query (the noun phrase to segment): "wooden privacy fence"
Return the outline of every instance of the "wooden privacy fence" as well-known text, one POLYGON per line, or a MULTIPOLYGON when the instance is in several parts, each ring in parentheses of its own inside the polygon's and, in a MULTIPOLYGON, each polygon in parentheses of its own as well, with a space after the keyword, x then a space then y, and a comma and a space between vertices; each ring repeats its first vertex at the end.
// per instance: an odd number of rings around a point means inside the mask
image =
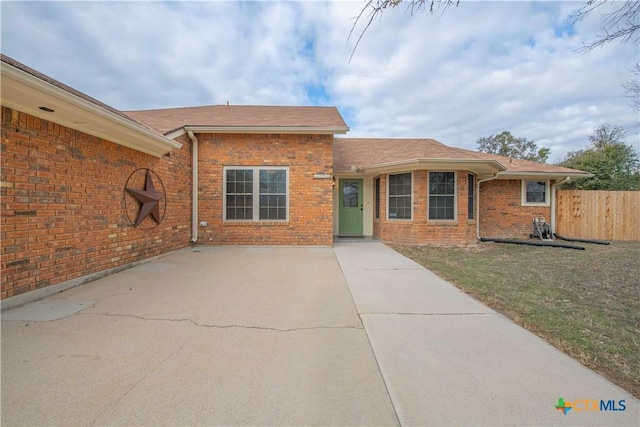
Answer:
POLYGON ((640 191, 605 191, 583 190, 558 190, 557 195, 556 218, 556 232, 563 237, 571 237, 591 239, 612 240, 640 241, 640 191))

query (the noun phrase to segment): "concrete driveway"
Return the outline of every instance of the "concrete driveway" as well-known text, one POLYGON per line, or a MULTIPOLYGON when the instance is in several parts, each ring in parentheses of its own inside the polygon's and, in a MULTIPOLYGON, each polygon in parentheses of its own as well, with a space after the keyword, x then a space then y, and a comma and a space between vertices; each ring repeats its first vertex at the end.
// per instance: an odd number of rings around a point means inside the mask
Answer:
POLYGON ((411 261, 378 242, 339 242, 333 247, 196 247, 174 252, 141 265, 2 314, 2 425, 533 425, 638 425, 640 405, 633 397, 411 261), (554 408, 561 396, 566 402, 588 399, 625 401, 625 411, 580 411, 580 404, 566 415, 554 408))

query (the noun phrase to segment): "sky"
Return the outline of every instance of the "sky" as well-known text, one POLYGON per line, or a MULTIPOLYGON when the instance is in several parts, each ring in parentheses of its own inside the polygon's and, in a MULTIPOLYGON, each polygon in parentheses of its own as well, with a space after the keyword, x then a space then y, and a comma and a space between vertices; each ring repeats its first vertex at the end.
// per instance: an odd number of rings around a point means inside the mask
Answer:
POLYGON ((601 33, 602 15, 610 11, 608 3, 598 9, 586 20, 574 23, 571 17, 586 1, 495 1, 461 0, 458 6, 434 13, 411 13, 403 6, 387 11, 371 23, 354 52, 355 42, 363 32, 366 14, 348 38, 355 20, 366 1, 43 1, 1 1, 1 53, 122 111, 222 104, 249 105, 335 105, 348 123, 350 137, 432 138, 451 146, 476 150, 478 138, 506 131, 551 149, 550 163, 560 162, 571 151, 588 148, 588 137, 602 124, 620 125, 627 131, 627 142, 640 152, 640 116, 621 84, 636 78, 629 70, 640 58, 639 46, 614 42, 583 55, 578 50, 601 33))

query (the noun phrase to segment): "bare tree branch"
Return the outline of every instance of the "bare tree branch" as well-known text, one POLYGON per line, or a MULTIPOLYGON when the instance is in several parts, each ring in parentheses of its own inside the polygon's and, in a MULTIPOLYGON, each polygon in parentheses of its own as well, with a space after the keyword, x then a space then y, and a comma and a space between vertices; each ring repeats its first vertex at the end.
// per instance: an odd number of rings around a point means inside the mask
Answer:
POLYGON ((391 8, 395 8, 403 3, 407 3, 407 9, 412 16, 417 13, 425 10, 429 4, 429 12, 433 14, 434 11, 441 10, 443 14, 447 8, 451 6, 457 6, 460 0, 368 0, 363 8, 355 18, 347 40, 347 44, 351 39, 358 23, 365 17, 368 19, 363 30, 356 41, 354 48, 350 56, 349 62, 351 62, 357 48, 366 32, 376 17, 381 17, 385 10, 391 8))
POLYGON ((631 103, 632 107, 640 111, 640 61, 638 61, 630 71, 635 77, 635 78, 622 84, 623 88, 626 90, 627 94, 626 96, 631 99, 631 103))
MULTIPOLYGON (((610 13, 606 14, 602 22, 602 33, 596 35, 596 39, 587 43, 583 42, 583 46, 579 50, 582 54, 609 43, 614 40, 619 39, 624 43, 631 43, 638 44, 640 41, 640 2, 637 0, 618 1, 614 4, 621 4, 616 10, 610 13)), ((573 23, 584 20, 598 8, 611 0, 588 0, 586 4, 572 15, 573 23)))

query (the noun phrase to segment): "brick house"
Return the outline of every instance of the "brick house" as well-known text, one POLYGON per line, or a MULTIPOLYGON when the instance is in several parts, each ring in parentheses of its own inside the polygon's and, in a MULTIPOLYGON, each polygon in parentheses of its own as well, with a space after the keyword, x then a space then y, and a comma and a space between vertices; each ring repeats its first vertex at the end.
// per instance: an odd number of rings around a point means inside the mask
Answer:
POLYGON ((553 219, 555 185, 563 180, 588 176, 585 172, 453 148, 429 139, 356 139, 333 136, 347 133, 348 127, 336 107, 214 106, 121 112, 5 56, 1 57, 2 138, 0 187, 2 199, 1 255, 3 308, 19 305, 24 294, 45 296, 163 253, 193 244, 292 245, 331 245, 335 235, 372 236, 382 240, 421 243, 455 244, 473 242, 479 236, 528 238, 534 214, 553 219))
POLYGON ((553 223, 555 215, 555 191, 558 184, 565 180, 590 176, 587 172, 451 147, 432 139, 335 138, 334 143, 334 175, 338 184, 334 196, 334 229, 339 234, 361 234, 389 241, 423 244, 463 244, 475 241, 481 237, 516 238, 528 238, 532 231, 533 216, 542 216, 553 223))

